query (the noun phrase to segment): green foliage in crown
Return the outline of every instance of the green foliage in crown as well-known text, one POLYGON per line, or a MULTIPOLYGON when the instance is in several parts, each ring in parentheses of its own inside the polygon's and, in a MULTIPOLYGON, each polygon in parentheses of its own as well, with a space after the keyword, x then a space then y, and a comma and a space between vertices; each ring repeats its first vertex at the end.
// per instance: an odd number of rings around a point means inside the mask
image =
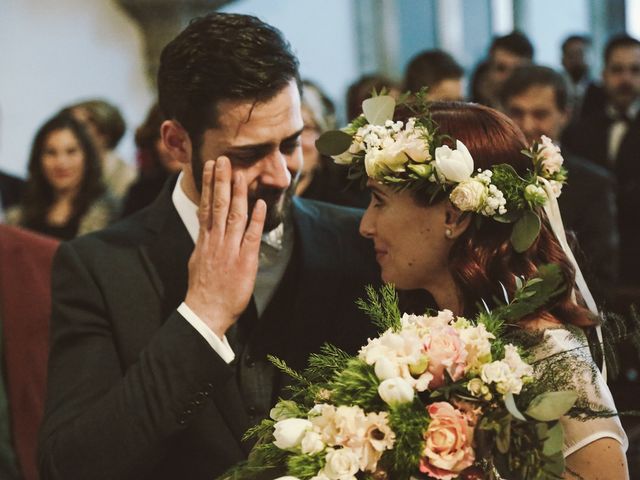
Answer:
POLYGON ((432 201, 444 194, 460 211, 475 213, 481 218, 488 218, 505 223, 514 223, 511 240, 515 251, 524 252, 532 245, 539 233, 541 225, 539 209, 560 195, 561 189, 567 178, 559 148, 546 136, 521 153, 531 158, 532 168, 522 177, 508 164, 495 165, 489 169, 475 169, 472 154, 463 143, 439 132, 438 126, 432 119, 424 90, 414 95, 411 103, 406 103, 405 97, 398 101, 414 114, 405 122, 393 120, 397 100, 383 92, 364 101, 362 107, 363 113, 341 130, 325 132, 315 143, 321 153, 332 157, 335 162, 349 167, 349 178, 365 183, 368 178, 399 189, 418 189, 432 201), (445 143, 445 139, 454 144, 454 150, 445 143))

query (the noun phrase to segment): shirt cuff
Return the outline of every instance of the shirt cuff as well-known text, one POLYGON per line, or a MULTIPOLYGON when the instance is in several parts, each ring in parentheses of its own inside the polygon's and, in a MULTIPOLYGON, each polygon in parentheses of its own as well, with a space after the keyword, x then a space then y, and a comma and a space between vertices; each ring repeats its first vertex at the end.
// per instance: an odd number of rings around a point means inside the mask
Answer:
POLYGON ((232 362, 235 358, 235 354, 227 340, 226 336, 223 336, 221 340, 183 301, 177 310, 204 338, 218 355, 228 364, 232 362))

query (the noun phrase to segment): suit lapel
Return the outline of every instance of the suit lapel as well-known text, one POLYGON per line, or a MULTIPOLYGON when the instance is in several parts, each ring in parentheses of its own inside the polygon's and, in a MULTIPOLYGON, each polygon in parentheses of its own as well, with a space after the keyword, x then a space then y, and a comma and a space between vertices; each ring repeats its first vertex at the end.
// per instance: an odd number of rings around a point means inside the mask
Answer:
MULTIPOLYGON (((185 299, 188 283, 188 262, 194 247, 192 240, 172 202, 171 195, 175 184, 174 180, 168 182, 152 207, 145 224, 152 234, 149 240, 140 247, 140 253, 152 283, 159 296, 163 322, 185 299)), ((226 385, 219 385, 212 397, 218 410, 241 448, 246 448, 241 439, 249 425, 242 397, 239 391, 235 378, 231 378, 226 385)))
POLYGON ((322 332, 328 328, 329 321, 337 316, 339 306, 336 301, 341 284, 343 272, 340 266, 343 253, 337 237, 338 234, 330 223, 322 221, 321 216, 309 209, 308 205, 294 197, 293 208, 293 217, 297 244, 296 249, 298 265, 298 276, 297 293, 292 313, 291 328, 288 344, 289 360, 295 368, 305 367, 309 353, 317 351, 327 335, 322 332))

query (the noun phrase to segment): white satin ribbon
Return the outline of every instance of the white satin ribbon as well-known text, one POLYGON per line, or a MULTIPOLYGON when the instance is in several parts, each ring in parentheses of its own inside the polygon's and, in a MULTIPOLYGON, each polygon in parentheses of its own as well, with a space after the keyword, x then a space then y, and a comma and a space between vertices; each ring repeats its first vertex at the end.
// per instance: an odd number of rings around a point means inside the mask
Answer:
MULTIPOLYGON (((544 206, 544 209, 552 229, 563 250, 573 265, 575 270, 575 279, 578 290, 582 296, 589 310, 595 315, 600 316, 596 303, 589 289, 573 253, 567 241, 566 234, 557 200, 549 181, 539 176, 538 179, 545 189, 548 199, 544 206)), ((603 356, 602 375, 606 383, 606 363, 604 357, 604 344, 602 331, 599 325, 595 327, 598 340, 602 346, 603 356)), ((575 289, 572 293, 573 300, 576 301, 575 289)))

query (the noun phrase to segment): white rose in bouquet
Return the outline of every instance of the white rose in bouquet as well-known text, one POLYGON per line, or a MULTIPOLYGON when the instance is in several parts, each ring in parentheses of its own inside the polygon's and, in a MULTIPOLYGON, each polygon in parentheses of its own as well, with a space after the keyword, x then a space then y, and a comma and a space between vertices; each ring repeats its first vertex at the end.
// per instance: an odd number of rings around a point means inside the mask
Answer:
POLYGON ((315 454, 320 452, 326 447, 319 433, 312 431, 307 431, 304 436, 301 442, 301 450, 303 454, 315 454))
POLYGON ((351 450, 347 448, 342 448, 340 449, 330 449, 326 457, 326 462, 325 466, 321 472, 323 474, 331 480, 356 480, 355 474, 359 471, 359 460, 356 454, 351 450))
POLYGON ((473 172, 474 168, 473 158, 464 144, 458 140, 456 143, 456 151, 445 145, 435 149, 435 157, 436 169, 439 175, 447 181, 458 183, 469 179, 473 172))
POLYGON ((384 357, 380 357, 376 362, 374 367, 376 375, 380 380, 384 380, 400 376, 400 370, 399 365, 388 358, 384 357))
POLYGON ((378 392, 383 401, 388 404, 392 405, 411 402, 414 397, 414 389, 409 383, 402 378, 397 377, 385 380, 379 385, 378 392))
POLYGON ((312 428, 312 423, 306 419, 294 418, 290 418, 277 422, 274 426, 274 443, 279 449, 286 450, 297 448, 300 444, 306 432, 312 428))

